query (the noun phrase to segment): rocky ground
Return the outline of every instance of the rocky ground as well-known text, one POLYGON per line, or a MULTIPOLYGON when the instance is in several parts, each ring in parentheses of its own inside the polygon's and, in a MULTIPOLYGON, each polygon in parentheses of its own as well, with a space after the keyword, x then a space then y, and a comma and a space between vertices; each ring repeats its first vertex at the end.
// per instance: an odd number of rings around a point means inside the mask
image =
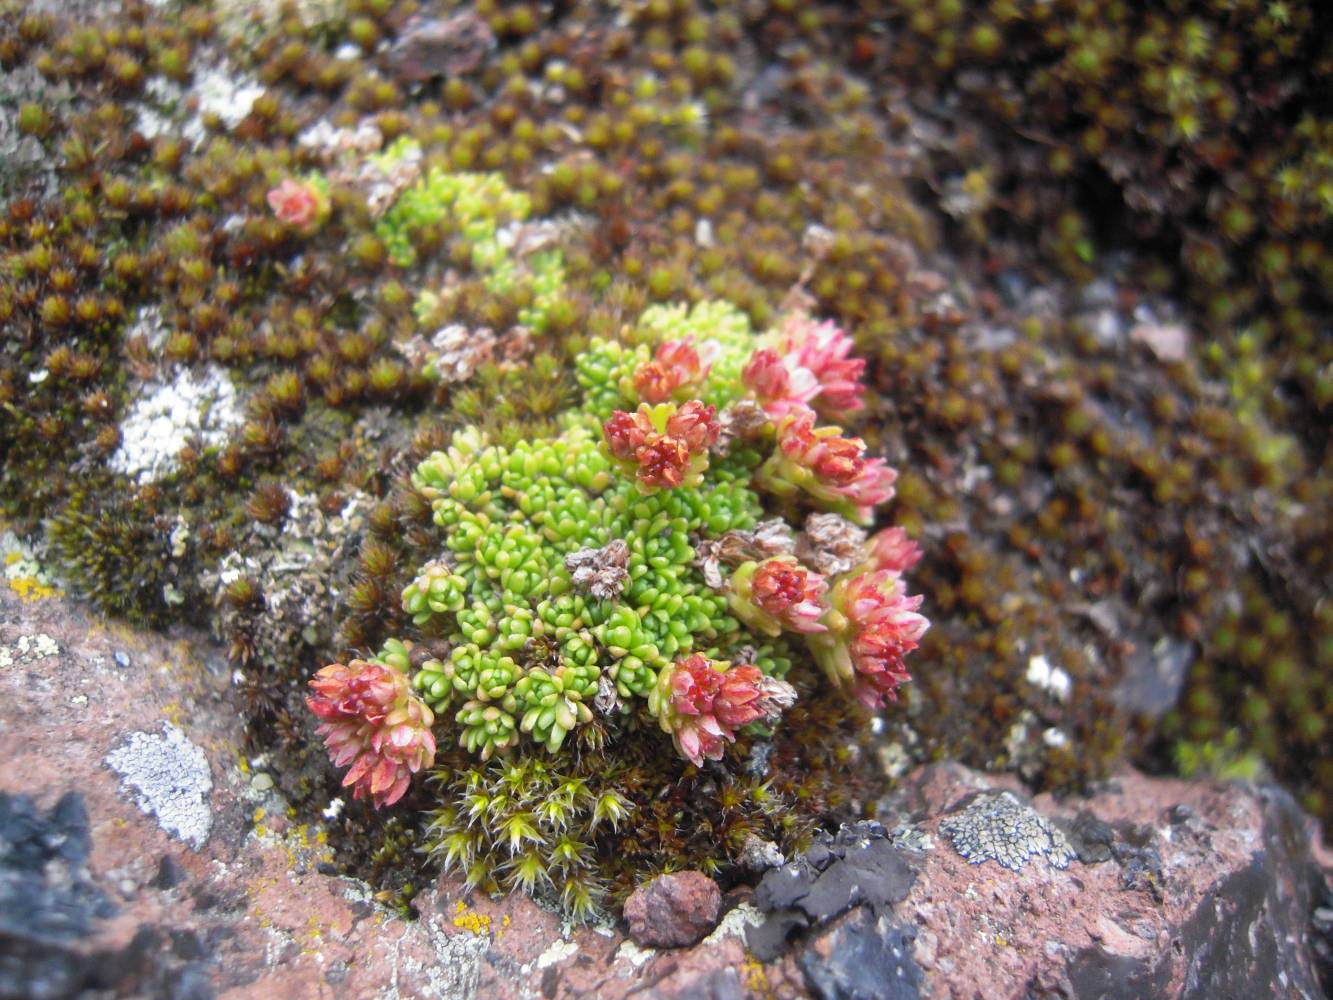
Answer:
POLYGON ((1319 997, 1330 959, 1330 857, 1289 795, 1273 786, 1157 779, 1124 770, 1086 799, 1029 798, 1019 781, 940 764, 912 771, 878 807, 878 821, 845 830, 717 904, 702 893, 654 885, 626 908, 631 924, 573 928, 521 895, 499 900, 464 892, 452 878, 422 889, 413 921, 380 904, 363 883, 331 875, 321 827, 293 823, 261 760, 246 759, 225 656, 193 635, 140 633, 105 624, 60 596, 7 587, 0 591, 0 752, 7 763, 0 802, 0 995, 37 998, 84 996, 241 997, 933 997, 1319 997), (694 929, 708 935, 691 948, 654 948, 643 943, 694 929))

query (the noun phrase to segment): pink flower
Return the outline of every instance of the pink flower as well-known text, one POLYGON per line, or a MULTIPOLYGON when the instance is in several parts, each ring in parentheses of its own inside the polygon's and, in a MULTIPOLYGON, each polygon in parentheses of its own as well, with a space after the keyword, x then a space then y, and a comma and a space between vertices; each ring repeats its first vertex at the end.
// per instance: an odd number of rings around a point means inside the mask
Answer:
POLYGON ((653 359, 639 366, 634 375, 634 386, 643 401, 655 404, 669 401, 680 387, 696 383, 707 375, 710 366, 702 363, 699 355, 692 344, 691 337, 676 341, 668 341, 659 346, 653 359))
POLYGON ((716 439, 718 434, 718 426, 714 418, 717 408, 697 400, 690 400, 685 403, 668 418, 666 425, 667 434, 684 442, 692 453, 706 450, 716 439))
POLYGON ((780 419, 796 407, 813 405, 829 416, 862 408, 865 388, 861 381, 865 366, 864 359, 847 357, 853 346, 852 339, 831 322, 817 323, 803 313, 794 313, 785 318, 781 329, 766 336, 764 347, 756 351, 742 373, 742 379, 774 420, 780 419))
POLYGON ((751 599, 763 612, 795 631, 805 633, 824 631, 826 627, 817 621, 827 609, 822 600, 828 585, 823 576, 807 569, 790 557, 776 557, 763 561, 754 571, 749 583, 751 599))
POLYGON ((673 488, 698 481, 707 465, 707 449, 717 439, 718 425, 714 418, 716 408, 693 399, 678 407, 669 403, 651 407, 643 403, 635 413, 616 411, 603 425, 607 451, 626 466, 634 466, 639 487, 644 492, 673 488))
POLYGON ((653 434, 636 450, 636 458, 639 466, 638 479, 641 484, 652 489, 672 489, 682 484, 689 468, 690 450, 684 442, 677 438, 665 435, 653 434))
POLYGON ((878 569, 889 570, 900 573, 906 572, 915 566, 923 556, 919 545, 907 536, 906 532, 900 527, 890 527, 874 535, 867 544, 867 554, 870 562, 878 569))
POLYGON ((649 704, 657 713, 663 729, 671 734, 679 752, 697 767, 706 759, 720 760, 726 743, 734 741, 734 730, 761 719, 774 719, 795 701, 795 690, 786 682, 766 676, 754 665, 714 665, 706 656, 695 653, 663 669, 649 704))
POLYGON ((808 640, 816 659, 834 684, 851 693, 872 710, 896 698, 896 689, 910 678, 903 660, 914 650, 931 623, 919 613, 922 596, 907 596, 900 573, 889 569, 878 569, 842 579, 835 585, 832 595, 831 629, 827 635, 813 636, 808 640))
POLYGON ((892 498, 897 474, 883 459, 866 457, 864 440, 841 436, 839 428, 829 426, 815 427, 816 414, 806 406, 792 408, 778 425, 778 449, 759 471, 761 485, 781 495, 788 494, 799 488, 832 509, 864 524, 870 522, 874 507, 892 498))
POLYGON ((854 585, 861 593, 858 609, 863 616, 852 621, 858 627, 849 648, 852 664, 856 672, 852 690, 856 697, 869 708, 877 708, 887 699, 896 701, 896 688, 910 678, 904 664, 904 657, 917 647, 919 641, 929 626, 929 621, 917 612, 923 600, 920 595, 908 596, 903 587, 901 577, 889 571, 876 571, 858 579, 854 585), (872 589, 877 593, 878 601, 867 600, 867 592, 872 589))
POLYGON ((267 192, 267 200, 277 219, 289 225, 303 229, 310 228, 317 224, 327 206, 326 197, 313 184, 286 177, 279 186, 267 192))
POLYGON ((640 411, 633 413, 617 410, 603 425, 604 438, 612 456, 623 461, 636 462, 638 449, 647 441, 648 436, 656 432, 649 418, 646 407, 641 407, 640 411))
POLYGON ((436 747, 430 728, 434 720, 430 708, 412 694, 407 677, 398 670, 378 663, 354 660, 349 665, 333 664, 322 668, 308 684, 316 693, 307 697, 307 706, 323 723, 316 731, 323 737, 330 757, 336 768, 352 764, 342 784, 353 789, 353 798, 370 797, 376 808, 396 803, 406 792, 413 774, 433 764, 436 747))
POLYGON ((811 373, 818 386, 818 407, 835 413, 862 408, 865 388, 861 381, 865 366, 864 359, 848 357, 854 345, 852 339, 832 322, 817 323, 804 313, 795 313, 788 316, 777 339, 781 353, 793 359, 794 363, 811 373))
POLYGON ((742 372, 742 381, 754 394, 771 418, 779 419, 796 406, 809 403, 821 390, 813 373, 797 364, 794 360, 768 348, 761 348, 754 353, 742 372))

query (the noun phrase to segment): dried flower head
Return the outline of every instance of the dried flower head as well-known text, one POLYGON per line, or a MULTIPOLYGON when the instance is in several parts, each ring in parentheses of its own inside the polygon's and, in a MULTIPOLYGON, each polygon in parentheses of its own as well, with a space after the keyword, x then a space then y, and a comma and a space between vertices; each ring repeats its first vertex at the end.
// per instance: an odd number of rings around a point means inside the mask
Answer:
POLYGON ((748 443, 756 440, 771 423, 769 416, 760 404, 750 399, 740 399, 726 407, 717 414, 718 435, 713 445, 713 452, 722 455, 728 454, 733 444, 738 441, 748 443))
POLYGON ((629 548, 625 540, 616 538, 601 548, 584 548, 566 556, 564 562, 575 586, 601 600, 612 600, 620 596, 628 576, 627 569, 629 548))
POLYGON ((808 515, 803 532, 797 537, 795 553, 800 560, 822 574, 835 575, 853 569, 864 557, 865 531, 837 513, 818 512, 808 515))

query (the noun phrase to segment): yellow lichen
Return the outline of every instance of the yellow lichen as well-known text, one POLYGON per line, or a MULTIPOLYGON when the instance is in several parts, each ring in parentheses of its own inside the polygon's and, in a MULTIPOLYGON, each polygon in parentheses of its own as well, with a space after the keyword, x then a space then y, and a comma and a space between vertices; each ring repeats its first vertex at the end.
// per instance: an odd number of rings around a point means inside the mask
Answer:
POLYGON ((461 900, 456 903, 453 922, 454 926, 478 935, 490 932, 491 916, 477 913, 461 900))
POLYGON ((742 974, 746 989, 752 994, 762 997, 768 1000, 774 996, 774 992, 769 982, 762 962, 752 955, 747 953, 741 967, 742 974))
POLYGON ((15 592, 23 602, 28 603, 61 595, 57 588, 43 583, 34 577, 21 576, 8 581, 11 590, 15 592))

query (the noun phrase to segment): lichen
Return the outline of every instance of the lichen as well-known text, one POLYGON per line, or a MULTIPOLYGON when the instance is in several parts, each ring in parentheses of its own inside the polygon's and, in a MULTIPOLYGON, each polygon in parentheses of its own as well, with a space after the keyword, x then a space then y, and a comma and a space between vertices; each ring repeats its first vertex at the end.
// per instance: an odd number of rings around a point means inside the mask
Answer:
POLYGON ((208 760, 203 751, 172 723, 163 721, 161 735, 143 731, 130 732, 120 744, 107 754, 106 763, 120 775, 122 792, 133 800, 141 811, 154 817, 161 828, 197 851, 206 844, 212 828, 213 818, 208 799, 213 783, 208 760))
POLYGON ((1029 860, 1042 857, 1054 868, 1065 869, 1075 855, 1063 832, 1043 816, 1021 802, 1009 791, 992 793, 979 793, 960 811, 948 815, 940 821, 939 830, 949 837, 954 850, 973 865, 993 861, 1014 872, 1021 872, 1029 860))
POLYGON ((178 467, 178 455, 188 445, 201 445, 205 448, 216 448, 227 442, 231 434, 243 424, 244 416, 234 387, 225 370, 212 366, 198 373, 184 368, 170 381, 145 383, 120 422, 120 445, 108 459, 109 468, 142 484, 167 476, 178 467))

